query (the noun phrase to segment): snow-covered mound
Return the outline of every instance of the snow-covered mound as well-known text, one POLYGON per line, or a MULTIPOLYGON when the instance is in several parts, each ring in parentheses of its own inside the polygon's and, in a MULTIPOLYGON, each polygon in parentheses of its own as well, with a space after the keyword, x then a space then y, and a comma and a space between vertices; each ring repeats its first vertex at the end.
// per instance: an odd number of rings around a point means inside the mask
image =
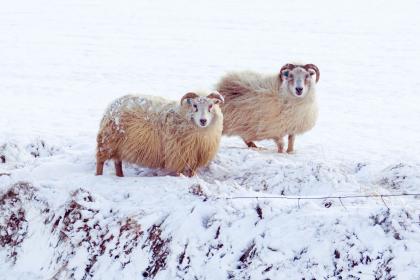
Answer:
POLYGON ((91 0, 51 1, 25 1, 8 1, 0 10, 0 229, 0 279, 341 279, 420 279, 420 195, 420 170, 419 81, 417 71, 420 67, 420 29, 418 25, 419 1, 409 0, 403 3, 390 1, 267 1, 146 1, 130 0, 123 2, 91 0), (164 171, 125 164, 125 178, 115 177, 112 162, 106 163, 104 176, 95 176, 95 141, 100 119, 107 105, 118 96, 132 93, 153 94, 175 99, 196 88, 210 89, 226 71, 247 69, 275 73, 284 63, 297 60, 316 64, 322 72, 317 91, 321 117, 313 130, 296 139, 296 154, 279 154, 271 141, 257 143, 261 149, 247 149, 240 139, 223 137, 219 153, 213 162, 192 178, 167 176, 164 171))
MULTIPOLYGON (((298 155, 279 155, 273 151, 254 151, 225 144, 216 160, 195 178, 156 176, 156 171, 127 165, 127 178, 118 178, 111 174, 100 177, 93 176, 94 165, 93 152, 86 151, 84 158, 79 158, 70 148, 47 158, 35 158, 23 167, 7 169, 9 174, 1 176, 0 256, 11 279, 22 277, 26 279, 111 279, 118 277, 125 279, 145 278, 166 279, 184 278, 191 279, 288 279, 298 276, 308 279, 320 277, 390 279, 397 276, 406 279, 414 279, 420 272, 418 260, 420 248, 420 219, 418 209, 419 196, 372 198, 330 198, 311 200, 283 200, 278 197, 315 197, 333 195, 412 193, 420 184, 420 164, 395 163, 376 172, 368 163, 355 162, 338 165, 315 159, 303 159, 298 155), (244 196, 277 197, 273 198, 239 198, 244 196)), ((27 158, 30 151, 16 146, 20 158, 27 158)))

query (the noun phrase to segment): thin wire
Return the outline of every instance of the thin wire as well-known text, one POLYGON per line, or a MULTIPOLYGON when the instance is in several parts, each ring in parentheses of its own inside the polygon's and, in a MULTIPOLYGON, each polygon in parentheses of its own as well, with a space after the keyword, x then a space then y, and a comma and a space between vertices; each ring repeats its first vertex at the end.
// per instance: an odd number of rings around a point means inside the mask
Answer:
MULTIPOLYGON (((420 196, 420 193, 403 193, 401 194, 383 194, 361 195, 356 195, 334 196, 303 197, 299 196, 298 197, 282 196, 248 196, 226 197, 218 197, 218 198, 230 200, 239 199, 258 199, 273 199, 297 200, 297 205, 300 209, 300 200, 316 200, 335 199, 339 200, 342 207, 347 211, 348 211, 343 202, 342 199, 353 198, 380 198, 382 202, 388 210, 390 209, 383 198, 386 197, 392 197, 415 196, 420 196)), ((420 224, 420 222, 413 222, 413 224, 420 224)))
POLYGON ((391 197, 414 196, 420 196, 420 193, 404 193, 400 194, 383 194, 361 195, 354 195, 332 196, 315 196, 311 197, 307 196, 294 196, 296 197, 288 196, 245 196, 223 197, 219 197, 230 200, 237 199, 275 199, 298 200, 313 200, 336 199, 359 198, 374 198, 381 197, 379 198, 387 197, 391 197))

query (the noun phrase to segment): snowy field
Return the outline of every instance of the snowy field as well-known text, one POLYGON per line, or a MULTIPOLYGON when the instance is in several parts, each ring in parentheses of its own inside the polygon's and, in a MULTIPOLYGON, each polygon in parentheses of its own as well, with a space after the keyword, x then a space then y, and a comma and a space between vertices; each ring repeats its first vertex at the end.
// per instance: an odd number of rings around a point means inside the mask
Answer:
POLYGON ((277 198, 234 198, 240 196, 261 196, 312 197, 420 193, 420 26, 418 1, 274 1, 180 1, 106 0, 40 1, 19 0, 2 3, 0 14, 0 279, 348 279, 420 279, 420 196, 302 200, 288 200, 277 198), (275 74, 283 64, 294 61, 317 64, 322 75, 317 87, 320 116, 315 129, 296 139, 296 154, 277 154, 274 143, 267 141, 258 143, 264 150, 248 150, 240 139, 224 137, 217 158, 194 178, 155 176, 157 171, 134 166, 124 166, 126 177, 116 178, 112 163, 106 166, 104 176, 95 177, 95 141, 99 123, 106 106, 116 97, 129 93, 155 94, 174 99, 193 89, 211 89, 222 75, 231 70, 251 70, 275 74))

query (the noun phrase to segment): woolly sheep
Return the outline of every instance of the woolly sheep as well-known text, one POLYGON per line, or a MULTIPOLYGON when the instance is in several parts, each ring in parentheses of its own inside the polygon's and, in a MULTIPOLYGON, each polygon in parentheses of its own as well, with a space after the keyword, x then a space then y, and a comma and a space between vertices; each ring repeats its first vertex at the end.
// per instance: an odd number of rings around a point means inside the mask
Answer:
POLYGON ((253 141, 268 139, 274 139, 280 153, 284 151, 284 143, 283 138, 288 134, 288 142, 287 153, 293 152, 295 135, 304 133, 314 127, 318 114, 315 92, 315 83, 319 82, 320 74, 318 67, 312 64, 300 65, 286 64, 281 69, 279 74, 266 76, 251 71, 231 73, 222 78, 216 88, 223 96, 225 100, 222 110, 224 117, 224 123, 223 134, 231 136, 235 135, 240 136, 249 147, 256 147, 253 141), (316 74, 315 81, 312 77, 316 74))
POLYGON ((219 104, 223 103, 223 98, 217 91, 205 96, 190 92, 183 96, 180 103, 157 97, 147 96, 136 96, 128 95, 115 100, 108 108, 101 122, 97 140, 97 175, 103 175, 103 168, 105 160, 114 159, 116 175, 123 177, 122 160, 151 168, 163 168, 178 175, 182 173, 190 177, 194 175, 198 167, 207 165, 217 152, 219 145, 223 127, 223 117, 219 104))

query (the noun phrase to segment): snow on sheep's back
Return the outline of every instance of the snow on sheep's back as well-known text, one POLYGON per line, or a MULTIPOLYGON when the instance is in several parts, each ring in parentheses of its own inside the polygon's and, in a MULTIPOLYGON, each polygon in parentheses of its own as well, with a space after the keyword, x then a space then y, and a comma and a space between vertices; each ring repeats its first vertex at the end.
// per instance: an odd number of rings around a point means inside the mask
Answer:
POLYGON ((390 1, 268 1, 122 1, 24 1, 4 3, 0 11, 0 252, 0 279, 140 279, 144 278, 167 279, 275 279, 320 278, 419 279, 420 225, 419 197, 331 199, 317 200, 225 199, 234 196, 312 196, 420 192, 420 118, 417 70, 420 65, 420 28, 417 16, 420 4, 413 0, 402 3, 390 1), (212 88, 220 77, 230 70, 251 70, 276 73, 285 62, 301 61, 318 65, 322 74, 317 90, 320 118, 315 128, 297 139, 295 155, 276 154, 274 144, 268 141, 259 143, 267 149, 258 151, 246 149, 238 138, 224 138, 218 155, 208 168, 202 169, 196 178, 161 176, 164 172, 125 165, 126 178, 116 178, 111 164, 105 167, 105 176, 95 177, 95 141, 100 119, 108 103, 117 97, 129 93, 154 94, 177 99, 190 90, 212 88))

